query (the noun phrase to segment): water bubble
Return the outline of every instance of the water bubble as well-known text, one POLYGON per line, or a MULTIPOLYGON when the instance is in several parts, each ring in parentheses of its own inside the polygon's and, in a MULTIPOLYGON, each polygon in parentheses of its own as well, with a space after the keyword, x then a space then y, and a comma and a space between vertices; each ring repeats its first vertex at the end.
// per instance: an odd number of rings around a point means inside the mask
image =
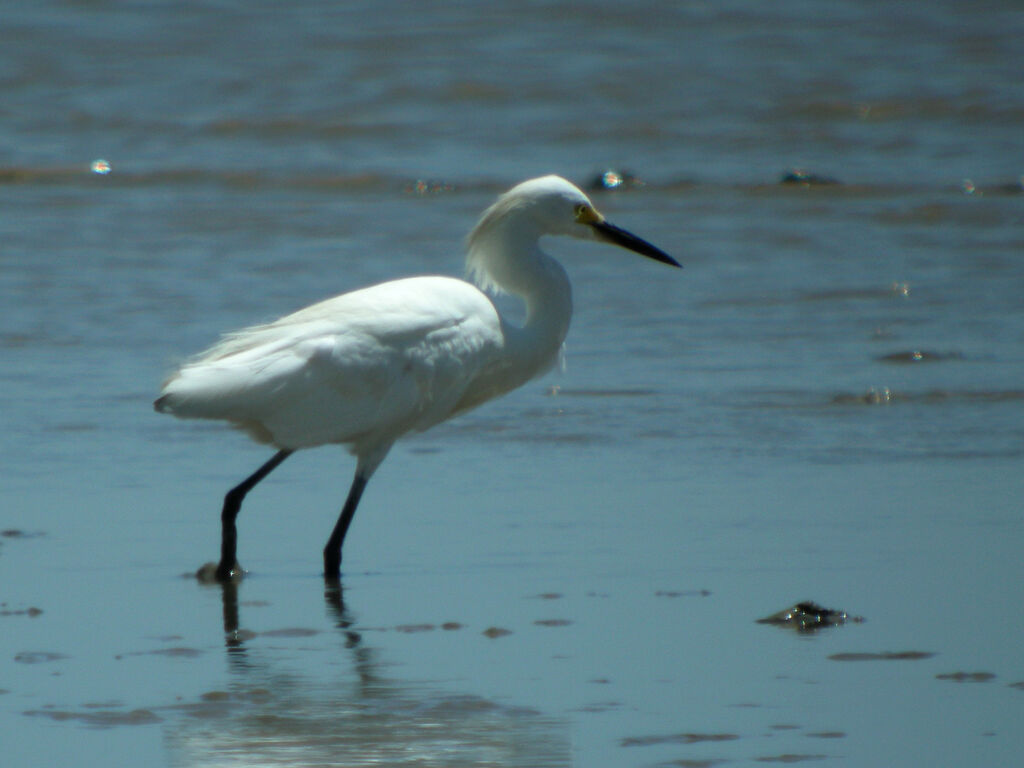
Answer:
POLYGON ((628 171, 609 169, 590 179, 586 186, 593 191, 603 191, 616 190, 644 186, 644 182, 639 178, 628 171))
POLYGON ((91 163, 90 168, 91 172, 101 175, 105 175, 110 173, 112 169, 110 163, 104 159, 96 159, 91 163))

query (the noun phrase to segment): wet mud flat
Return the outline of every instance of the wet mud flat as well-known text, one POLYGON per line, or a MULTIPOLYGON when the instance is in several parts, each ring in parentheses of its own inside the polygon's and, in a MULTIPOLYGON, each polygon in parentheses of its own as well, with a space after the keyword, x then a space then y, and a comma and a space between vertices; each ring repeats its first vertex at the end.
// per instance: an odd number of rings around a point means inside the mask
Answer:
MULTIPOLYGON (((259 573, 227 585, 197 585, 192 577, 162 579, 167 601, 198 607, 207 626, 186 625, 183 632, 156 633, 137 623, 96 651, 68 641, 25 647, 9 657, 25 673, 0 702, 31 731, 39 724, 71 743, 78 733, 151 734, 166 746, 168 765, 213 765, 229 754, 252 765, 286 759, 297 765, 335 764, 571 766, 596 759, 599 764, 686 766, 843 760, 862 752, 874 734, 862 712, 830 707, 829 701, 880 695, 896 682, 916 697, 949 698, 944 691, 964 691, 959 706, 978 706, 977 691, 1016 707, 1024 682, 1010 670, 972 669, 941 645, 917 649, 879 647, 885 636, 871 631, 879 616, 862 617, 803 600, 761 622, 752 604, 741 622, 724 594, 706 587, 664 583, 641 588, 636 581, 583 588, 565 583, 508 595, 506 605, 392 604, 379 611, 370 608, 407 579, 367 574, 317 588, 315 578, 298 580, 307 594, 297 599, 295 577, 259 573), (722 645, 722 661, 707 661, 719 695, 693 677, 696 668, 667 649, 648 666, 643 649, 664 641, 706 660, 711 646, 722 645), (91 696, 105 691, 75 684, 85 666, 105 667, 121 679, 119 695, 91 696), (39 684, 62 679, 49 695, 39 695, 39 684), (788 626, 795 614, 818 629, 788 626), (170 694, 145 691, 156 679, 170 694), (512 683, 508 670, 514 668, 526 682, 512 683), (616 627, 609 616, 633 616, 616 627), (608 646, 608 635, 631 642, 608 646), (806 708, 807 696, 825 705, 806 708), (863 670, 848 680, 843 669, 863 670), (285 616, 307 618, 290 624, 285 616)), ((38 616, 13 610, 0 618, 10 630, 68 610, 53 597, 38 616)), ((1003 740, 1015 737, 996 721, 977 738, 1003 740)), ((45 548, 53 537, 44 536, 21 544, 45 548)), ((878 716, 903 717, 899 702, 878 716)), ((487 588, 502 592, 501 581, 488 580, 487 588)))

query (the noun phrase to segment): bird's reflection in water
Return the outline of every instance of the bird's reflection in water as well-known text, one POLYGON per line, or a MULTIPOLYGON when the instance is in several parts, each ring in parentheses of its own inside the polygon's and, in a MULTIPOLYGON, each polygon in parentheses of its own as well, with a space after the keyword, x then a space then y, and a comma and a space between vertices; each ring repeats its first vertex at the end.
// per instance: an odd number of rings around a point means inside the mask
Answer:
POLYGON ((225 645, 229 668, 226 690, 212 690, 177 709, 184 715, 171 721, 166 735, 174 764, 194 766, 231 765, 307 765, 457 767, 462 766, 567 766, 571 764, 567 721, 528 709, 500 704, 478 695, 442 692, 428 684, 383 675, 382 651, 366 642, 345 602, 342 583, 327 579, 324 594, 328 622, 339 637, 337 652, 317 646, 313 651, 304 642, 309 636, 275 633, 272 640, 243 628, 239 592, 246 587, 233 581, 211 587, 222 590, 225 645), (295 671, 305 665, 310 672, 295 671))
POLYGON ((238 596, 238 582, 233 580, 221 583, 223 610, 223 617, 226 647, 229 653, 237 656, 244 657, 245 646, 243 637, 239 635, 240 630, 238 596))

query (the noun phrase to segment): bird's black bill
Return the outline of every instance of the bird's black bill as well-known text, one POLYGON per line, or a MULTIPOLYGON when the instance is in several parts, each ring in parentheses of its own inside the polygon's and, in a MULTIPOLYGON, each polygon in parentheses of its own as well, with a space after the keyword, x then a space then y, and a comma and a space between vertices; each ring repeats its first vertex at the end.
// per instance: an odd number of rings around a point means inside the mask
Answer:
POLYGON ((603 220, 590 224, 601 239, 625 248, 662 263, 681 268, 680 264, 673 258, 655 246, 625 230, 603 220))

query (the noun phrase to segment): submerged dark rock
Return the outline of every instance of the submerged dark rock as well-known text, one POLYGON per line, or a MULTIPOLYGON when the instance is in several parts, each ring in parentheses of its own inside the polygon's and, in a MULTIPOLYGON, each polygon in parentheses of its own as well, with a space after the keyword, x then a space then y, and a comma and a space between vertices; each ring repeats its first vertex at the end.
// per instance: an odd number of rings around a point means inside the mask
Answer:
POLYGON ((963 359, 962 353, 956 352, 941 352, 925 350, 911 349, 885 354, 877 358, 880 362, 900 364, 930 362, 938 362, 963 359))
POLYGON ((825 627, 837 626, 850 622, 858 623, 864 621, 863 617, 851 616, 844 611, 825 608, 811 601, 801 601, 791 607, 757 620, 757 623, 770 624, 794 629, 799 632, 813 632, 825 627))
POLYGON ((781 177, 779 183, 783 185, 806 186, 832 186, 839 185, 842 183, 836 178, 812 173, 799 169, 793 169, 784 173, 781 177))

